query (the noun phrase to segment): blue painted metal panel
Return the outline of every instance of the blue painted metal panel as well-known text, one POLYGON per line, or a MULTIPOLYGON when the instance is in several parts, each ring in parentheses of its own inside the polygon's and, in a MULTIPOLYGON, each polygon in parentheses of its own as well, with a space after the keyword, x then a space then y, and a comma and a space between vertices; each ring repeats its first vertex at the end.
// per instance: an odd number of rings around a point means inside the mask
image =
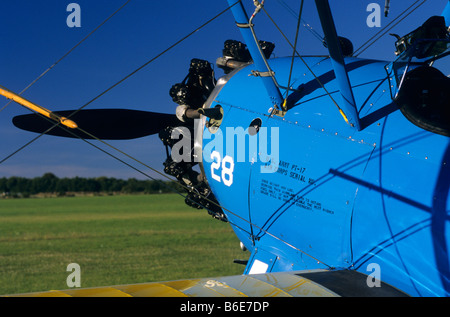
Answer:
POLYGON ((450 172, 448 168, 450 145, 448 138, 424 131, 412 125, 399 113, 394 113, 383 124, 383 129, 377 150, 368 165, 365 180, 354 180, 360 183, 353 219, 353 248, 355 267, 364 272, 368 263, 376 263, 380 265, 383 280, 387 281, 413 295, 430 296, 442 296, 449 295, 449 264, 448 246, 450 239, 447 234, 449 225, 448 221, 450 172))
MULTIPOLYGON (((239 238, 253 254, 245 272, 249 272, 255 260, 270 264, 268 270, 277 271, 340 267, 355 269, 367 274, 367 265, 374 262, 380 265, 383 280, 414 295, 446 295, 448 291, 449 264, 448 249, 449 171, 449 138, 424 131, 407 120, 392 101, 393 92, 397 90, 396 83, 385 62, 347 58, 346 65, 351 82, 356 83, 353 88, 363 128, 358 132, 345 123, 331 100, 300 60, 295 60, 292 84, 295 89, 290 95, 290 108, 284 117, 269 116, 270 101, 261 81, 249 76, 251 67, 243 68, 233 76, 215 100, 227 110, 221 128, 241 126, 246 128, 254 118, 260 118, 269 135, 272 128, 279 128, 279 158, 272 157, 277 168, 275 173, 261 173, 265 157, 254 151, 246 162, 236 162, 235 171, 241 180, 229 187, 211 179, 210 165, 205 164, 205 171, 211 187, 222 205, 233 213, 226 212, 239 238)), ((312 57, 304 60, 333 96, 339 93, 339 86, 331 69, 330 58, 312 57)), ((281 85, 286 84, 289 59, 269 60, 281 85)))
MULTIPOLYGON (((304 212, 305 206, 302 190, 310 192, 306 199, 316 202, 315 208, 319 208, 320 196, 335 185, 326 178, 334 177, 329 173, 330 169, 345 165, 351 158, 359 157, 359 162, 355 168, 357 175, 361 175, 365 162, 373 150, 373 143, 351 137, 354 132, 344 121, 329 97, 325 95, 319 83, 307 70, 303 62, 297 59, 294 66, 293 84, 301 83, 290 96, 293 105, 284 118, 268 116, 271 106, 260 80, 248 76, 251 70, 250 66, 236 73, 223 89, 213 105, 220 104, 226 109, 226 114, 221 126, 222 134, 228 128, 247 127, 254 118, 260 118, 270 137, 271 129, 280 126, 279 137, 283 144, 279 154, 287 158, 294 151, 306 157, 293 157, 289 168, 296 164, 298 168, 308 168, 309 175, 307 179, 302 175, 293 170, 293 177, 279 173, 261 173, 261 168, 265 159, 253 153, 245 162, 235 162, 235 172, 240 180, 230 188, 211 179, 211 163, 204 162, 205 170, 211 187, 224 207, 232 212, 229 216, 231 222, 236 226, 238 235, 247 248, 252 250, 255 245, 280 245, 274 249, 281 250, 286 249, 286 244, 268 235, 257 235, 272 213, 280 208, 284 203, 277 198, 266 198, 260 193, 262 184, 268 178, 275 184, 286 183, 283 190, 296 195, 296 199, 280 210, 283 221, 278 220, 271 224, 271 230, 278 227, 284 232, 282 223, 288 218, 299 211, 304 212), (339 151, 343 147, 348 147, 346 156, 329 166, 329 156, 339 151), (303 134, 302 150, 289 148, 292 136, 303 134), (318 190, 310 190, 308 182, 320 178, 323 182, 318 190), (249 193, 248 202, 228 199, 230 197, 242 197, 244 193, 249 193), (262 242, 264 239, 275 240, 262 242), (252 211, 250 215, 248 205, 252 211), (259 241, 255 242, 255 235, 259 241), (240 181, 246 179, 247 183, 240 181), (262 213, 256 211, 263 209, 262 213)), ((316 75, 331 92, 336 93, 337 87, 334 74, 330 69, 330 60, 322 57, 304 58, 309 66, 313 68, 316 75)), ((385 72, 382 63, 350 59, 348 65, 349 73, 356 78, 363 74, 362 67, 376 67, 380 72, 380 80, 362 84, 354 89, 367 91, 378 86, 383 79, 381 74, 385 72)), ((351 211, 351 204, 346 202, 354 200, 355 188, 353 184, 346 195, 331 190, 329 205, 339 200, 343 209, 340 228, 349 226, 348 218, 351 211)), ((271 65, 275 70, 281 83, 286 79, 285 66, 289 59, 276 59, 271 61, 271 65)), ((346 239, 344 256, 340 255, 341 246, 333 256, 332 266, 344 266, 349 253, 348 238, 342 238, 346 239)), ((289 237, 297 249, 290 247, 286 253, 293 253, 294 257, 300 259, 304 254, 298 250, 304 250, 304 245, 296 245, 297 237, 289 237)), ((332 211, 323 206, 323 213, 321 222, 330 222, 329 226, 335 226, 328 219, 332 211)), ((305 260, 299 260, 299 263, 291 263, 296 269, 303 269, 305 260)), ((317 249, 329 249, 326 238, 317 249)), ((306 267, 317 267, 317 261, 312 259, 306 267)), ((208 148, 208 131, 203 144, 208 148)), ((294 221, 289 221, 297 226, 299 220, 294 215, 294 221)), ((233 152, 239 152, 236 142, 233 152)), ((321 230, 327 231, 326 226, 322 226, 321 230)), ((228 155, 224 151, 220 157, 228 155)), ((305 216, 310 221, 313 216, 305 216)))
MULTIPOLYGON (((304 269, 316 268, 318 260, 331 267, 347 267, 350 262, 350 224, 353 202, 358 187, 352 182, 336 179, 330 171, 334 169, 342 170, 358 178, 362 176, 367 161, 374 149, 371 145, 311 128, 298 128, 295 124, 283 123, 273 120, 268 123, 280 129, 280 138, 287 140, 295 135, 302 135, 295 141, 295 149, 287 143, 280 147, 278 168, 275 174, 263 174, 258 171, 262 163, 252 165, 252 171, 250 209, 252 222, 265 231, 255 230, 255 238, 263 245, 275 245, 274 237, 265 233, 267 231, 286 242, 284 249, 294 252, 300 250, 305 253, 303 257, 311 256, 313 261, 306 262, 304 269), (291 244, 295 249, 289 248, 291 244)), ((302 260, 298 259, 298 266, 302 260)))
POLYGON ((450 25, 450 1, 449 1, 442 14, 442 16, 444 16, 446 23, 447 27, 448 26, 450 25))
MULTIPOLYGON (((247 164, 249 159, 239 163, 237 155, 240 154, 238 149, 239 143, 234 135, 235 127, 239 127, 248 126, 250 122, 248 118, 242 115, 240 111, 223 103, 219 104, 224 108, 225 118, 220 129, 214 134, 205 129, 203 135, 203 164, 205 172, 209 180, 210 187, 219 201, 225 201, 224 206, 229 222, 233 224, 237 234, 241 241, 251 250, 251 245, 246 241, 251 229, 250 225, 246 219, 248 218, 247 198, 248 186, 248 180, 250 177, 250 171, 247 164), (232 170, 233 177, 230 181, 229 175, 222 175, 222 165, 223 159, 228 156, 234 161, 234 166, 232 170), (232 144, 227 136, 237 140, 230 149, 230 144, 232 144), (212 159, 212 152, 219 153, 218 157, 212 159), (235 118, 230 122, 226 118, 235 118), (224 182, 223 176, 227 177, 226 182, 224 182), (211 176, 214 172, 215 178, 211 176), (236 199, 229 199, 234 196, 236 199), (231 181, 232 185, 228 185, 231 181)), ((219 103, 213 102, 212 107, 219 103)))

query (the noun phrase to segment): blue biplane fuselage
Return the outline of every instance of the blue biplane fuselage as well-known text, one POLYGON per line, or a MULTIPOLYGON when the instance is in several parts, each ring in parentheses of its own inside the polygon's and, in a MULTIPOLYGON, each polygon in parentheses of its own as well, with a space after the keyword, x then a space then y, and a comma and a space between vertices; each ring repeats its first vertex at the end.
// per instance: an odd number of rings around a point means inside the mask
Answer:
MULTIPOLYGON (((202 138, 196 145, 202 147, 203 161, 201 166, 211 188, 240 240, 251 253, 245 273, 252 273, 322 269, 354 269, 369 275, 376 267, 381 280, 411 295, 434 296, 448 295, 450 291, 448 246, 450 242, 448 223, 450 176, 450 143, 448 137, 426 131, 408 121, 393 101, 398 85, 389 62, 346 57, 345 62, 362 126, 360 132, 346 123, 335 104, 342 102, 330 57, 316 57, 295 58, 289 100, 291 105, 284 117, 273 115, 270 100, 259 78, 252 76, 253 65, 239 69, 221 79, 206 105, 212 107, 221 106, 224 111, 223 121, 217 132, 204 127, 202 138), (236 127, 248 128, 255 119, 260 119, 261 125, 257 133, 243 134, 236 127), (241 154, 243 141, 247 152, 241 154)), ((268 60, 280 86, 286 88, 291 57, 268 60)))
MULTIPOLYGON (((363 289, 378 287, 377 281, 393 286, 396 295, 429 296, 450 296, 449 221, 450 199, 450 79, 433 67, 435 60, 450 55, 450 0, 441 17, 433 17, 417 30, 397 40, 398 58, 393 62, 344 57, 341 39, 337 36, 328 0, 315 0, 330 56, 300 56, 265 60, 265 54, 253 32, 253 16, 248 18, 240 0, 227 0, 249 50, 241 56, 225 45, 223 61, 234 64, 216 84, 210 63, 196 59, 191 62, 189 74, 182 83, 174 85, 170 91, 171 98, 178 104, 176 116, 123 109, 91 109, 59 112, 58 116, 44 109, 51 124, 34 114, 14 117, 13 122, 19 128, 37 133, 79 138, 128 139, 159 133, 166 149, 165 173, 175 177, 189 193, 185 201, 194 208, 204 208, 215 217, 229 222, 242 244, 251 253, 244 274, 292 271, 291 282, 280 288, 299 286, 293 275, 344 272, 346 278, 363 281, 363 288, 343 285, 356 296, 363 289), (57 124, 67 124, 67 118, 75 119, 71 130, 57 128, 57 124), (191 169, 199 162, 201 174, 191 169), (182 133, 183 147, 176 142, 182 133), (173 153, 182 154, 178 162, 173 153)), ((34 105, 10 91, 0 89, 0 93, 30 108, 34 105)), ((255 1, 257 11, 262 8, 260 1, 255 1)), ((324 285, 328 296, 331 289, 324 285)), ((266 279, 278 278, 269 274, 266 279)))

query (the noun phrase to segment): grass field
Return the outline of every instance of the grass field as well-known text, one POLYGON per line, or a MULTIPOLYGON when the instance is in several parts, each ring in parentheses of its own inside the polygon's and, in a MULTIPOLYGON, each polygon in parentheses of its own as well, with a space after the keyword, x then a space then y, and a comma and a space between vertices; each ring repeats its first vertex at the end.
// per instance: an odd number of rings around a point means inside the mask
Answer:
POLYGON ((79 197, 13 199, 0 200, 0 294, 11 294, 58 289, 67 289, 66 279, 71 272, 66 271, 67 265, 74 262, 81 266, 81 287, 88 287, 161 281, 191 278, 242 274, 244 266, 232 263, 234 259, 247 259, 250 254, 240 251, 239 243, 229 224, 214 219, 204 210, 196 210, 185 205, 182 197, 174 194, 79 197))

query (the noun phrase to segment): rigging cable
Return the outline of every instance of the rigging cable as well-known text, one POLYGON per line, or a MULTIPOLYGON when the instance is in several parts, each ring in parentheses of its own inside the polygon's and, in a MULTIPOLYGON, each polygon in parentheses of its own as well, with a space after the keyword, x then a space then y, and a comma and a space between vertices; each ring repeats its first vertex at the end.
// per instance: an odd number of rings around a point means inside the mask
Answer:
MULTIPOLYGON (((256 45, 258 49, 266 68, 269 75, 273 81, 275 86, 279 88, 279 85, 274 75, 274 73, 271 69, 269 64, 268 63, 263 51, 262 50, 258 40, 254 29, 253 20, 258 13, 259 13, 261 9, 264 9, 264 4, 265 0, 262 0, 260 3, 258 0, 254 0, 255 10, 253 14, 251 16, 249 20, 248 25, 256 45)), ((275 106, 274 109, 275 111, 275 106)))
POLYGON ((357 57, 371 46, 388 32, 397 25, 401 22, 426 2, 428 0, 418 0, 415 2, 409 7, 400 14, 382 29, 373 36, 362 45, 356 50, 354 52, 351 56, 357 57), (408 13, 407 12, 420 1, 422 1, 422 3, 421 3, 414 8, 408 13), (403 14, 407 14, 404 17, 400 18, 403 14), (398 22, 394 23, 397 19, 400 19, 398 22), (387 28, 390 26, 392 26, 388 30, 387 28), (364 49, 362 48, 367 45, 364 49), (356 52, 361 51, 358 53, 356 52), (381 35, 379 34, 382 33, 381 35))
MULTIPOLYGON (((337 102, 333 97, 331 93, 327 90, 323 83, 322 83, 318 77, 297 50, 295 48, 295 52, 300 59, 307 68, 309 72, 310 72, 321 87, 329 97, 333 103, 338 109, 340 112, 342 111, 337 102)), ((264 11, 268 17, 284 38, 289 45, 294 49, 294 45, 292 44, 284 33, 278 25, 267 11, 263 8, 264 11)), ((280 87, 283 88, 288 89, 288 87, 280 87)))
POLYGON ((289 94, 290 88, 291 79, 293 70, 294 61, 295 55, 298 39, 299 31, 300 27, 300 23, 302 14, 304 2, 304 0, 302 0, 300 6, 298 18, 298 22, 296 32, 294 45, 293 50, 291 63, 290 68, 288 81, 285 99, 285 104, 289 94))
MULTIPOLYGON (((291 248, 300 252, 329 268, 332 269, 333 267, 320 260, 282 239, 271 233, 266 229, 257 225, 217 203, 218 202, 213 201, 199 193, 205 200, 219 207, 250 225, 253 230, 253 227, 277 240, 291 248)), ((106 142, 98 138, 86 131, 78 127, 77 129, 94 139, 115 150, 147 168, 174 182, 176 182, 171 178, 130 155, 106 142)), ((146 173, 126 162, 115 155, 76 135, 68 128, 62 125, 61 128, 99 150, 147 177, 153 180, 159 181, 146 173)), ((177 194, 185 198, 190 199, 181 193, 176 188, 172 188, 166 184, 162 180, 158 180, 162 183, 162 185, 177 194)), ((232 225, 246 233, 253 235, 245 229, 232 222, 227 219, 231 226, 232 225)), ((180 186, 189 191, 188 187, 180 183, 176 183, 180 186)), ((39 115, 46 120, 53 123, 50 119, 40 114, 39 115)), ((201 206, 213 213, 215 212, 204 206, 201 206)), ((52 127, 43 133, 46 133, 54 127, 52 127)), ((219 218, 221 216, 216 214, 219 218)))
MULTIPOLYGON (((182 38, 161 52, 141 66, 117 82, 83 105, 72 113, 66 118, 69 118, 111 90, 116 87, 123 82, 163 55, 200 30, 223 14, 232 8, 232 6, 230 6, 225 9, 182 38)), ((0 164, 4 163, 7 160, 16 154, 30 145, 41 137, 45 134, 50 131, 57 126, 63 127, 58 123, 51 122, 55 123, 48 129, 32 139, 7 156, 0 160, 0 164)), ((147 167, 158 173, 163 176, 172 180, 164 174, 156 170, 149 167, 150 166, 143 165, 147 167)), ((140 161, 136 160, 138 163, 144 164, 140 161)), ((106 144, 103 140, 99 140, 102 142, 106 144)), ((128 157, 132 158, 131 156, 127 155, 128 157)))
MULTIPOLYGON (((231 6, 225 9, 209 20, 179 40, 135 70, 86 103, 78 109, 68 116, 68 118, 72 116, 120 84, 157 59, 182 42, 229 10, 233 7, 231 6)), ((58 123, 51 121, 54 124, 48 129, 32 139, 2 159, 0 163, 1 164, 19 152, 27 147, 57 126, 64 129, 65 128, 58 123)), ((79 130, 89 135, 93 138, 112 148, 131 159, 132 159, 171 181, 174 181, 170 177, 149 166, 118 149, 107 143, 103 140, 97 138, 88 132, 83 130, 78 127, 79 130)), ((132 168, 144 175, 152 179, 154 179, 149 175, 132 166, 124 161, 96 146, 90 142, 81 138, 84 141, 132 168)), ((218 205, 206 197, 202 197, 212 203, 218 205)), ((80 44, 80 41, 72 50, 80 44)), ((41 115, 45 120, 49 118, 47 118, 41 115)), ((63 58, 71 52, 69 51, 63 58)), ((109 18, 102 23, 103 25, 109 18)), ((185 189, 189 189, 185 185, 185 189)), ((66 130, 70 133, 72 131, 66 130)), ((128 0, 126 4, 131 0, 128 0)), ((63 59, 61 58, 58 62, 63 59)), ((222 208, 221 206, 217 206, 222 208)))
MULTIPOLYGON (((158 58, 179 44, 204 27, 232 8, 232 6, 230 6, 206 22, 196 29, 176 42, 141 66, 114 84, 92 99, 71 114, 66 118, 69 118, 79 111, 105 94, 132 76, 158 58)), ((276 239, 290 247, 302 253, 320 263, 321 263, 331 269, 331 266, 316 258, 264 229, 252 223, 240 216, 210 200, 206 196, 205 199, 230 213, 248 223, 252 226, 264 232, 268 235, 276 239)), ((173 181, 171 178, 131 156, 107 143, 103 140, 99 139, 78 127, 79 130, 87 134, 124 155, 157 173, 173 181)), ((45 134, 60 124, 61 123, 55 123, 50 128, 43 132, 9 155, 0 161, 1 164, 14 155, 31 144, 45 134)), ((149 178, 154 179, 149 175, 139 170, 115 156, 101 149, 85 139, 82 140, 92 145, 98 149, 138 171, 149 178)), ((236 224, 232 224, 242 230, 244 228, 239 228, 236 224)), ((64 125, 59 127, 65 129, 64 125)), ((186 186, 182 185, 183 187, 187 188, 186 186)), ((234 5, 238 3, 237 1, 234 5)))
MULTIPOLYGON (((101 23, 88 34, 80 41, 68 51, 60 58, 49 67, 26 87, 17 95, 21 95, 26 91, 44 76, 60 62, 65 58, 80 45, 85 41, 92 35, 109 20, 126 6, 131 0, 128 0, 120 7, 101 23)), ((0 109, 0 112, 4 110, 12 101, 11 99, 7 104, 0 109)))
MULTIPOLYGON (((313 27, 300 16, 300 19, 303 24, 304 27, 308 30, 323 44, 325 44, 324 36, 320 35, 317 31, 313 29, 313 27)), ((299 19, 299 15, 286 3, 282 0, 277 0, 295 19, 299 19)))
MULTIPOLYGON (((141 66, 136 69, 108 88, 90 100, 72 113, 66 118, 69 118, 108 92, 119 85, 132 76, 166 53, 204 27, 223 14, 228 11, 232 7, 227 7, 227 8, 194 30, 161 52, 141 66)), ((0 161, 0 165, 1 164, 18 152, 20 151, 54 128, 60 124, 56 123, 51 127, 42 133, 0 161)))
POLYGON ((225 9, 198 27, 164 50, 139 67, 123 78, 114 84, 92 99, 71 114, 66 118, 70 118, 73 115, 87 106, 111 90, 116 87, 129 78, 147 66, 166 53, 187 39, 194 34, 199 31, 210 23, 232 8, 231 6, 225 9))
MULTIPOLYGON (((78 109, 73 112, 67 118, 71 117, 78 112, 117 86, 160 57, 200 30, 213 21, 232 8, 234 6, 228 6, 228 7, 216 15, 176 42, 139 67, 117 82, 83 105, 78 109)), ((2 159, 0 163, 1 164, 16 154, 30 145, 51 130, 57 126, 65 128, 58 123, 51 122, 54 124, 50 128, 43 132, 2 159)), ((166 175, 154 169, 134 158, 124 152, 117 149, 113 147, 115 149, 125 155, 149 168, 155 172, 173 181, 166 175)), ((101 140, 91 135, 91 136, 107 145, 112 147, 103 140, 101 140)), ((81 130, 79 127, 77 128, 86 133, 88 132, 81 130)), ((208 199, 207 196, 203 198, 208 199)))

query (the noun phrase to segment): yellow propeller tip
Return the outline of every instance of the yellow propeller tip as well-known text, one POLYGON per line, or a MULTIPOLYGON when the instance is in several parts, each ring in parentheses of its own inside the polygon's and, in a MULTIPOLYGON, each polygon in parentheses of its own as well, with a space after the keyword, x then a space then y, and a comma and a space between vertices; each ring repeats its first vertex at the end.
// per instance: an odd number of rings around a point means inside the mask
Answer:
POLYGON ((73 121, 64 117, 61 117, 61 118, 60 122, 64 125, 70 128, 74 129, 78 128, 78 125, 73 121))

